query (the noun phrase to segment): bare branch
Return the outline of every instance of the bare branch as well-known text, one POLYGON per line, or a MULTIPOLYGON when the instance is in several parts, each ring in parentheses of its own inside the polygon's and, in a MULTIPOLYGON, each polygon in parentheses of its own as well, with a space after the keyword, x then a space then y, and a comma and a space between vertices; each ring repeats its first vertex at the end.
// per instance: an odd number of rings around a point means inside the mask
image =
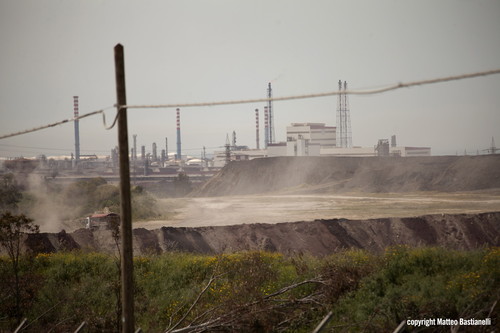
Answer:
POLYGON ((191 305, 190 307, 179 321, 171 328, 166 331, 168 332, 172 332, 182 323, 197 304, 201 298, 204 293, 205 295, 205 293, 213 282, 223 274, 217 275, 215 275, 215 271, 217 270, 217 266, 214 270, 214 272, 210 278, 208 282, 201 292, 200 292, 195 300, 191 305))
POLYGON ((309 280, 307 280, 296 283, 289 286, 287 286, 273 293, 266 296, 265 299, 268 299, 275 296, 280 295, 288 291, 303 285, 306 284, 310 283, 325 284, 324 281, 311 279, 309 280))
MULTIPOLYGON (((321 295, 320 293, 313 293, 299 299, 287 300, 277 300, 272 298, 276 296, 281 295, 293 289, 309 283, 324 284, 323 280, 315 279, 306 280, 285 287, 261 299, 244 304, 225 314, 216 318, 197 325, 190 325, 179 329, 175 329, 184 319, 198 301, 201 296, 206 290, 212 282, 213 278, 212 277, 207 285, 182 319, 172 329, 166 332, 172 333, 201 332, 215 328, 229 328, 237 320, 241 318, 241 314, 248 312, 250 308, 256 305, 269 302, 271 301, 283 303, 288 302, 285 304, 280 304, 276 306, 272 306, 262 307, 257 310, 253 309, 253 313, 267 312, 288 306, 299 304, 309 304, 314 303, 321 306, 321 304, 314 298, 321 295)), ((212 310, 209 310, 197 318, 201 318, 212 310)))

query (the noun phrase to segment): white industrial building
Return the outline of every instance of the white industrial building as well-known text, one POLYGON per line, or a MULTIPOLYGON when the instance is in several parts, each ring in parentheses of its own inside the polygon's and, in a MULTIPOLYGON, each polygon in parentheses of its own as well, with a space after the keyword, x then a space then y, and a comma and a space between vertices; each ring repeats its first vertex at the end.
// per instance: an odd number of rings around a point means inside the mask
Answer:
MULTIPOLYGON (((230 161, 235 161, 250 160, 256 158, 286 156, 346 156, 359 157, 382 156, 399 156, 403 157, 420 156, 431 156, 431 147, 413 147, 397 146, 395 136, 392 136, 390 145, 388 140, 383 139, 379 140, 378 144, 372 147, 353 147, 347 148, 337 147, 336 134, 336 127, 331 126, 327 126, 323 123, 293 123, 286 128, 286 142, 274 143, 267 144, 267 149, 236 149, 231 146, 230 157, 230 161)), ((225 151, 215 151, 214 166, 221 167, 225 165, 226 161, 226 155, 225 151)))
POLYGON ((389 147, 388 154, 386 155, 382 155, 377 152, 376 146, 372 147, 363 147, 341 148, 333 147, 335 148, 321 148, 319 156, 351 156, 355 157, 372 156, 399 156, 403 157, 426 156, 431 156, 431 147, 405 147, 403 146, 389 147))
POLYGON ((287 142, 296 141, 303 139, 306 143, 313 144, 318 144, 324 147, 336 147, 336 127, 327 126, 323 123, 292 123, 291 126, 287 126, 286 131, 287 138, 287 142))
POLYGON ((336 146, 336 128, 334 127, 327 126, 323 123, 292 123, 291 126, 287 126, 286 131, 287 129, 286 135, 287 139, 286 143, 268 144, 268 157, 279 156, 321 156, 320 152, 322 148, 332 148, 336 146))

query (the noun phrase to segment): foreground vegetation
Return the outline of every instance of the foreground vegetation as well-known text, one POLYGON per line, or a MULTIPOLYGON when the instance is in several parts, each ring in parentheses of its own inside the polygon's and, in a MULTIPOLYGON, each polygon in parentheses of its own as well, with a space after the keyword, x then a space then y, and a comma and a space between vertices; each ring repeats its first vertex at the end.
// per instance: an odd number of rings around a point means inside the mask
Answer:
MULTIPOLYGON (((438 248, 389 247, 384 254, 375 255, 359 250, 352 250, 321 258, 305 256, 285 257, 277 253, 251 252, 213 256, 179 253, 135 257, 135 297, 137 326, 148 332, 174 331, 191 325, 191 332, 208 331, 268 332, 310 332, 330 310, 333 314, 328 328, 343 332, 392 332, 402 320, 428 318, 492 318, 495 325, 498 318, 498 307, 493 306, 500 296, 500 248, 488 248, 472 251, 457 251, 438 248)), ((118 330, 120 309, 118 259, 113 256, 99 253, 69 252, 24 256, 20 259, 21 307, 23 314, 28 320, 24 332, 59 332, 74 331, 83 321, 87 322, 87 332, 114 332, 118 330)), ((12 329, 17 323, 13 315, 16 306, 12 292, 11 264, 9 257, 0 257, 0 331, 12 329)), ((450 332, 450 326, 435 327, 437 331, 450 332)), ((472 327, 472 331, 491 330, 491 327, 472 327)))

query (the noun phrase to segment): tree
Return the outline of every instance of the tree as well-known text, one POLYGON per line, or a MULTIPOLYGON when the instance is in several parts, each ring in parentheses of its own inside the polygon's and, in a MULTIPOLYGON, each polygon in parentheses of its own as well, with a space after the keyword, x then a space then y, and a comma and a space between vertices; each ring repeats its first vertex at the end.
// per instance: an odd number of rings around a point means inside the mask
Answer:
POLYGON ((15 179, 14 174, 5 174, 0 179, 0 211, 13 210, 17 209, 17 203, 21 200, 22 196, 20 188, 15 179))
POLYGON ((14 314, 19 323, 22 315, 21 308, 22 297, 21 290, 20 269, 21 247, 21 241, 26 233, 39 233, 39 226, 33 223, 33 220, 27 217, 23 214, 19 215, 13 215, 9 212, 3 212, 0 218, 0 245, 5 248, 10 259, 12 266, 11 266, 14 279, 12 286, 15 301, 14 314))

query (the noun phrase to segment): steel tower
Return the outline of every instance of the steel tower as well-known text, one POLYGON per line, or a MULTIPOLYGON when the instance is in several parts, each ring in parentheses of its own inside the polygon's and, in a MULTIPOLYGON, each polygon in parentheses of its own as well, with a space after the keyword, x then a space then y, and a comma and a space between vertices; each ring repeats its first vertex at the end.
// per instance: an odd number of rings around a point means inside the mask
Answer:
POLYGON ((260 149, 259 140, 260 142, 259 135, 259 110, 257 109, 255 109, 256 127, 256 149, 258 150, 260 149))
POLYGON ((268 118, 269 124, 269 133, 268 137, 269 139, 268 143, 274 143, 275 141, 274 121, 272 97, 272 89, 270 81, 268 84, 267 94, 268 100, 269 98, 268 105, 268 110, 269 120, 268 118))
POLYGON ((176 121, 177 129, 177 158, 178 160, 182 160, 181 147, 181 137, 180 118, 180 109, 178 108, 176 109, 177 115, 177 123, 176 121))

